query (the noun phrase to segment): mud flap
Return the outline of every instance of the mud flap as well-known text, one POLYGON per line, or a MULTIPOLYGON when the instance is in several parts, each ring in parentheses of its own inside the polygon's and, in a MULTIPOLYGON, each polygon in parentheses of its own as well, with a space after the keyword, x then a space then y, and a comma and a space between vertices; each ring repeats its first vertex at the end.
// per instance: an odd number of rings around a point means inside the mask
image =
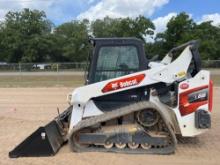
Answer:
POLYGON ((10 158, 27 157, 34 157, 47 156, 51 156, 55 155, 64 143, 65 141, 62 135, 61 134, 59 127, 56 121, 54 120, 53 120, 44 127, 40 127, 21 143, 17 146, 10 152, 9 151, 9 156, 10 158))

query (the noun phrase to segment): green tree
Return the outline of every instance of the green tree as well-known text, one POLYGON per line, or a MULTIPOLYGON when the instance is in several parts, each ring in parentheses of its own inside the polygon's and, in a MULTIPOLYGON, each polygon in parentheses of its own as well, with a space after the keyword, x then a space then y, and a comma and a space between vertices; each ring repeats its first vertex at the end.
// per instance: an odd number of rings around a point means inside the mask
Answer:
MULTIPOLYGON (((53 24, 47 19, 46 14, 42 11, 25 9, 20 12, 8 12, 5 17, 5 21, 0 22, 0 61, 13 62, 44 62, 85 61, 86 59, 89 47, 88 39, 89 33, 96 37, 136 37, 142 39, 144 42, 147 37, 153 37, 155 27, 152 21, 142 16, 135 18, 117 18, 115 19, 107 17, 90 22, 87 20, 67 22, 55 28, 53 24)), ((145 43, 145 48, 149 58, 157 54, 162 58, 171 48, 178 45, 191 40, 199 39, 201 43, 200 46, 200 51, 202 59, 220 59, 220 27, 213 26, 211 22, 206 22, 199 24, 195 23, 189 15, 183 12, 172 18, 168 23, 165 31, 156 35, 155 42, 151 43, 145 43)))
POLYGON ((213 26, 210 21, 206 22, 204 22, 198 25, 196 25, 193 32, 189 38, 194 38, 199 39, 200 43, 200 53, 202 57, 202 59, 211 59, 213 60, 220 59, 220 46, 219 48, 220 42, 220 27, 213 26))
POLYGON ((160 56, 162 56, 171 49, 171 48, 181 44, 190 40, 198 40, 200 41, 200 45, 199 49, 202 59, 213 59, 215 60, 220 58, 220 49, 219 45, 220 41, 220 28, 212 25, 211 22, 204 22, 200 24, 196 24, 190 17, 188 14, 184 13, 180 13, 180 14, 170 20, 167 25, 167 29, 165 32, 157 34, 154 45, 148 45, 148 47, 153 53, 153 55, 157 51, 159 52, 160 56))
POLYGON ((98 20, 92 22, 91 27, 92 32, 95 37, 136 37, 141 39, 144 41, 145 41, 145 37, 147 37, 147 35, 152 36, 154 33, 155 26, 154 25, 151 21, 143 16, 140 16, 134 19, 130 18, 119 18, 115 19, 107 17, 106 17, 102 20, 98 19, 98 20))
POLYGON ((189 39, 185 37, 189 35, 187 34, 192 34, 193 29, 196 24, 194 22, 190 17, 190 16, 183 12, 183 13, 178 14, 176 17, 172 17, 170 21, 167 24, 167 29, 165 32, 157 34, 156 39, 156 41, 163 41, 164 43, 163 48, 167 51, 173 47, 178 45, 182 43, 187 41, 189 39))
POLYGON ((42 41, 42 36, 47 36, 50 32, 52 28, 52 24, 46 17, 45 13, 41 11, 35 10, 24 9, 23 11, 19 12, 8 12, 5 17, 5 21, 3 23, 1 27, 2 34, 0 42, 0 47, 4 50, 0 52, 2 60, 9 62, 40 62, 44 61, 47 57, 44 57, 44 52, 42 52, 42 47, 47 47, 48 50, 48 45, 42 45, 47 43, 42 41))
POLYGON ((62 53, 64 57, 70 61, 85 61, 86 58, 88 53, 88 29, 87 31, 89 22, 88 20, 84 20, 82 21, 74 21, 62 24, 55 29, 55 33, 62 41, 62 53))

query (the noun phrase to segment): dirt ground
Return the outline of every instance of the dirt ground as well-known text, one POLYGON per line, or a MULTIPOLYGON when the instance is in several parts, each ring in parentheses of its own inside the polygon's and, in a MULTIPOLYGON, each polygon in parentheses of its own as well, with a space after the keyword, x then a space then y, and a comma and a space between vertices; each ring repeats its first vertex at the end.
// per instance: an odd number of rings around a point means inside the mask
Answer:
POLYGON ((154 155, 132 155, 108 153, 72 153, 67 145, 60 150, 56 156, 45 158, 28 158, 8 159, 8 152, 12 149, 31 133, 41 125, 44 125, 57 115, 57 107, 63 109, 67 107, 66 98, 67 93, 71 92, 71 88, 0 88, 0 165, 16 164, 21 165, 31 164, 32 165, 67 165, 71 164, 76 165, 111 165, 116 164, 125 165, 123 164, 130 165, 155 164, 159 165, 184 164, 200 165, 215 164, 220 164, 220 88, 214 88, 214 106, 212 118, 212 129, 206 133, 192 140, 186 144, 178 144, 177 149, 175 154, 166 156, 154 155))

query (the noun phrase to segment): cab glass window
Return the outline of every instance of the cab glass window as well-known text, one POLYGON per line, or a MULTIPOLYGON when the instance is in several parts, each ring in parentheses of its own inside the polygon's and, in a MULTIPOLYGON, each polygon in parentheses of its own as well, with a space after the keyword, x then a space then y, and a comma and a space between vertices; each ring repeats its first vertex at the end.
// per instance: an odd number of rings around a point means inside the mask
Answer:
POLYGON ((100 48, 98 56, 96 71, 95 76, 95 82, 103 81, 109 79, 114 78, 125 75, 130 74, 137 71, 139 69, 139 65, 138 52, 136 47, 134 46, 104 46, 100 48))

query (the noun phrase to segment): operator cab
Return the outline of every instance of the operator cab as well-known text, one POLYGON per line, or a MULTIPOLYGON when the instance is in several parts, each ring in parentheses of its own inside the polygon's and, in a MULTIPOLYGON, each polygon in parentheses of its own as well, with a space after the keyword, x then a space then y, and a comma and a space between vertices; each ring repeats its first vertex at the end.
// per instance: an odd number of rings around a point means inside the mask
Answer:
POLYGON ((87 84, 90 84, 110 79, 122 76, 129 74, 147 69, 147 60, 145 56, 145 53, 143 44, 144 44, 141 40, 134 38, 94 38, 96 39, 92 39, 89 41, 93 44, 94 48, 88 72, 87 80, 87 84))
MULTIPOLYGON (((86 84, 91 84, 99 82, 106 80, 115 78, 134 73, 140 71, 148 69, 148 63, 146 57, 145 58, 144 44, 141 40, 134 38, 97 38, 90 41, 94 47, 92 55, 90 58, 90 64, 88 70, 87 80, 86 84)), ((149 94, 149 89, 144 89, 147 87, 142 87, 138 88, 132 89, 126 91, 105 95, 98 97, 92 99, 96 105, 100 110, 107 111, 136 102, 143 100, 147 100, 149 97, 148 92, 149 94)))

